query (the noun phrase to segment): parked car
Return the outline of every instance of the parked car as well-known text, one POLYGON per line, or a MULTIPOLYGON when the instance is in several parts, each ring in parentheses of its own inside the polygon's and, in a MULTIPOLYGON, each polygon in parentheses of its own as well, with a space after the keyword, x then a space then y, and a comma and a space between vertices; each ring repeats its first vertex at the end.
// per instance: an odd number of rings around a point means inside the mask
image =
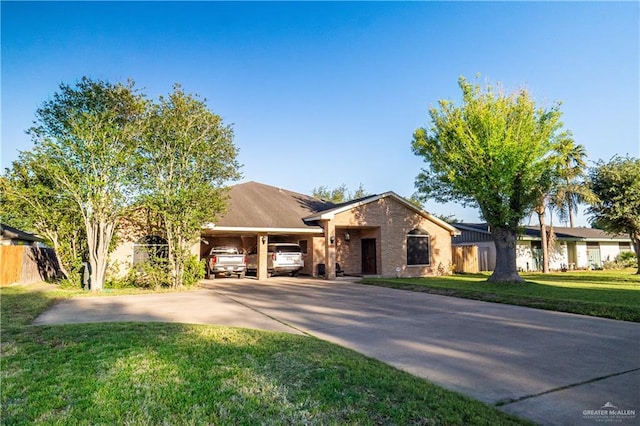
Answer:
POLYGON ((213 247, 206 259, 206 278, 214 278, 218 275, 228 276, 237 275, 239 279, 244 277, 246 271, 247 261, 247 256, 239 252, 237 248, 233 247, 213 247))
MULTIPOLYGON (((277 274, 287 273, 295 277, 304 266, 303 254, 300 245, 293 243, 269 243, 267 249, 267 269, 269 276, 277 274)), ((256 273, 258 266, 258 262, 257 245, 249 253, 247 257, 247 271, 250 273, 256 273)))

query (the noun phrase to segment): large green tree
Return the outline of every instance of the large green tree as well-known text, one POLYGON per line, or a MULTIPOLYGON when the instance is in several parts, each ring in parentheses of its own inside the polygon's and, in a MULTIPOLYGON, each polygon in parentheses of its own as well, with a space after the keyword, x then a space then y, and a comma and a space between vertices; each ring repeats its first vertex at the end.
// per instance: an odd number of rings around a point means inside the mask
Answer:
POLYGON ((614 233, 627 233, 632 241, 636 255, 639 260, 637 274, 640 274, 640 159, 616 156, 608 162, 599 161, 596 166, 590 170, 590 187, 599 200, 591 205, 588 210, 591 216, 592 226, 614 233))
POLYGON ((70 200, 84 227, 87 245, 87 253, 90 269, 91 289, 95 291, 103 288, 107 264, 108 251, 119 219, 125 215, 130 204, 133 189, 128 180, 134 164, 132 160, 136 146, 140 143, 144 128, 146 105, 144 97, 135 91, 133 82, 113 84, 99 80, 94 80, 84 77, 74 85, 62 84, 52 98, 36 111, 36 120, 33 127, 28 131, 34 143, 34 150, 29 154, 33 160, 31 164, 37 176, 47 176, 52 189, 58 192, 62 198, 70 200))
POLYGON ((86 253, 86 240, 85 233, 78 210, 73 201, 58 190, 55 182, 37 164, 47 160, 39 158, 31 152, 22 152, 0 180, 0 213, 3 221, 21 229, 34 232, 45 238, 49 245, 54 248, 58 258, 61 271, 67 278, 79 277, 78 272, 86 253))
POLYGON ((224 209, 226 198, 225 183, 239 178, 239 166, 236 160, 238 151, 233 142, 232 128, 223 124, 222 118, 208 109, 206 102, 195 95, 185 93, 180 86, 176 85, 173 92, 152 105, 150 109, 148 131, 139 143, 136 154, 139 164, 137 171, 137 185, 141 195, 140 203, 148 208, 160 218, 167 238, 172 286, 182 286, 186 263, 191 255, 189 250, 198 239, 201 228, 205 222, 214 220, 224 209))
POLYGON ((457 201, 465 205, 478 207, 490 227, 496 247, 496 267, 489 280, 495 282, 518 282, 522 280, 517 271, 516 260, 516 243, 519 224, 539 203, 541 193, 547 192, 552 183, 554 149, 558 138, 566 137, 560 119, 561 113, 557 104, 548 109, 538 108, 528 92, 523 90, 510 94, 488 85, 483 88, 460 77, 459 84, 462 94, 462 105, 458 106, 452 101, 442 100, 430 110, 431 123, 429 127, 416 129, 412 145, 414 154, 423 157, 427 167, 416 177, 416 186, 423 199, 433 198, 439 202, 457 201))

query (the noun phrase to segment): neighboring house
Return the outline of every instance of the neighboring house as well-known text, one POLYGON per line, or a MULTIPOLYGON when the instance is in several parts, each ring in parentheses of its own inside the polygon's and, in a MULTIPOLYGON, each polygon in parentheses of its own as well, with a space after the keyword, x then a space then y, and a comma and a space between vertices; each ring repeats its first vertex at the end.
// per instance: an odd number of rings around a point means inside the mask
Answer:
POLYGON ((0 224, 0 285, 25 284, 56 278, 61 274, 59 264, 54 250, 46 246, 43 239, 35 235, 4 224, 0 224))
MULTIPOLYGON (((246 254, 257 246, 258 258, 258 279, 267 278, 267 244, 275 242, 292 242, 300 245, 304 254, 305 267, 300 273, 316 276, 324 268, 326 278, 335 278, 337 263, 345 274, 414 277, 449 273, 451 262, 451 237, 458 233, 454 227, 422 210, 393 192, 370 196, 340 204, 320 200, 310 196, 255 182, 248 182, 233 186, 230 190, 226 213, 213 223, 206 224, 201 232, 202 242, 196 249, 203 258, 213 246, 233 246, 246 254)), ((135 245, 129 244, 128 248, 119 248, 121 264, 124 255, 133 263, 135 245)))
MULTIPOLYGON (((549 266, 551 270, 600 268, 605 261, 612 261, 621 253, 625 251, 633 251, 630 237, 622 235, 612 235, 599 229, 558 227, 553 226, 553 230, 555 238, 554 246, 550 253, 549 266)), ((453 247, 473 245, 478 247, 478 265, 480 271, 489 271, 495 269, 495 248, 488 225, 484 223, 475 224, 467 223, 458 223, 453 225, 461 232, 459 236, 453 238, 453 247)), ((517 267, 523 271, 533 271, 542 269, 542 247, 539 227, 531 226, 525 226, 518 237, 517 248, 517 267)))
POLYGON ((0 224, 0 245, 31 245, 35 246, 39 245, 43 243, 43 239, 33 234, 12 227, 5 224, 0 224))

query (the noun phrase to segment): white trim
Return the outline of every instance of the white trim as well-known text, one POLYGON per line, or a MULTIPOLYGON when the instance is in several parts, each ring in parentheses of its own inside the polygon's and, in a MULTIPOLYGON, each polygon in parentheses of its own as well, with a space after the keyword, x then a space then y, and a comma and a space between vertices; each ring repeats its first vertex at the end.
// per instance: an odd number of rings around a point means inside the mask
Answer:
MULTIPOLYGON (((623 237, 619 238, 602 238, 592 237, 588 238, 578 237, 570 236, 572 237, 559 237, 556 233, 555 239, 559 242, 630 242, 632 239, 623 237)), ((522 236, 518 236, 518 240, 525 241, 541 241, 541 237, 535 236, 524 235, 522 236)))
POLYGON ((263 233, 271 234, 282 233, 311 234, 324 234, 324 230, 319 227, 297 228, 281 228, 259 227, 244 227, 222 226, 215 226, 215 224, 207 224, 202 229, 206 231, 240 232, 263 233))

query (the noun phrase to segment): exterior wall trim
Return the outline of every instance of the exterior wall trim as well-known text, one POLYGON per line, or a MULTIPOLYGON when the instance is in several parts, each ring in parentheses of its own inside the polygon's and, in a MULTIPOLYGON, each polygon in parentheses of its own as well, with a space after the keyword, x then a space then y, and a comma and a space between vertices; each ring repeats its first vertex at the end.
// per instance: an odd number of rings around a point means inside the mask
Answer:
POLYGON ((241 227, 221 226, 217 226, 214 224, 206 224, 203 228, 203 230, 221 231, 228 232, 243 232, 258 233, 281 234, 311 234, 324 235, 324 230, 320 227, 290 228, 255 227, 241 227))

